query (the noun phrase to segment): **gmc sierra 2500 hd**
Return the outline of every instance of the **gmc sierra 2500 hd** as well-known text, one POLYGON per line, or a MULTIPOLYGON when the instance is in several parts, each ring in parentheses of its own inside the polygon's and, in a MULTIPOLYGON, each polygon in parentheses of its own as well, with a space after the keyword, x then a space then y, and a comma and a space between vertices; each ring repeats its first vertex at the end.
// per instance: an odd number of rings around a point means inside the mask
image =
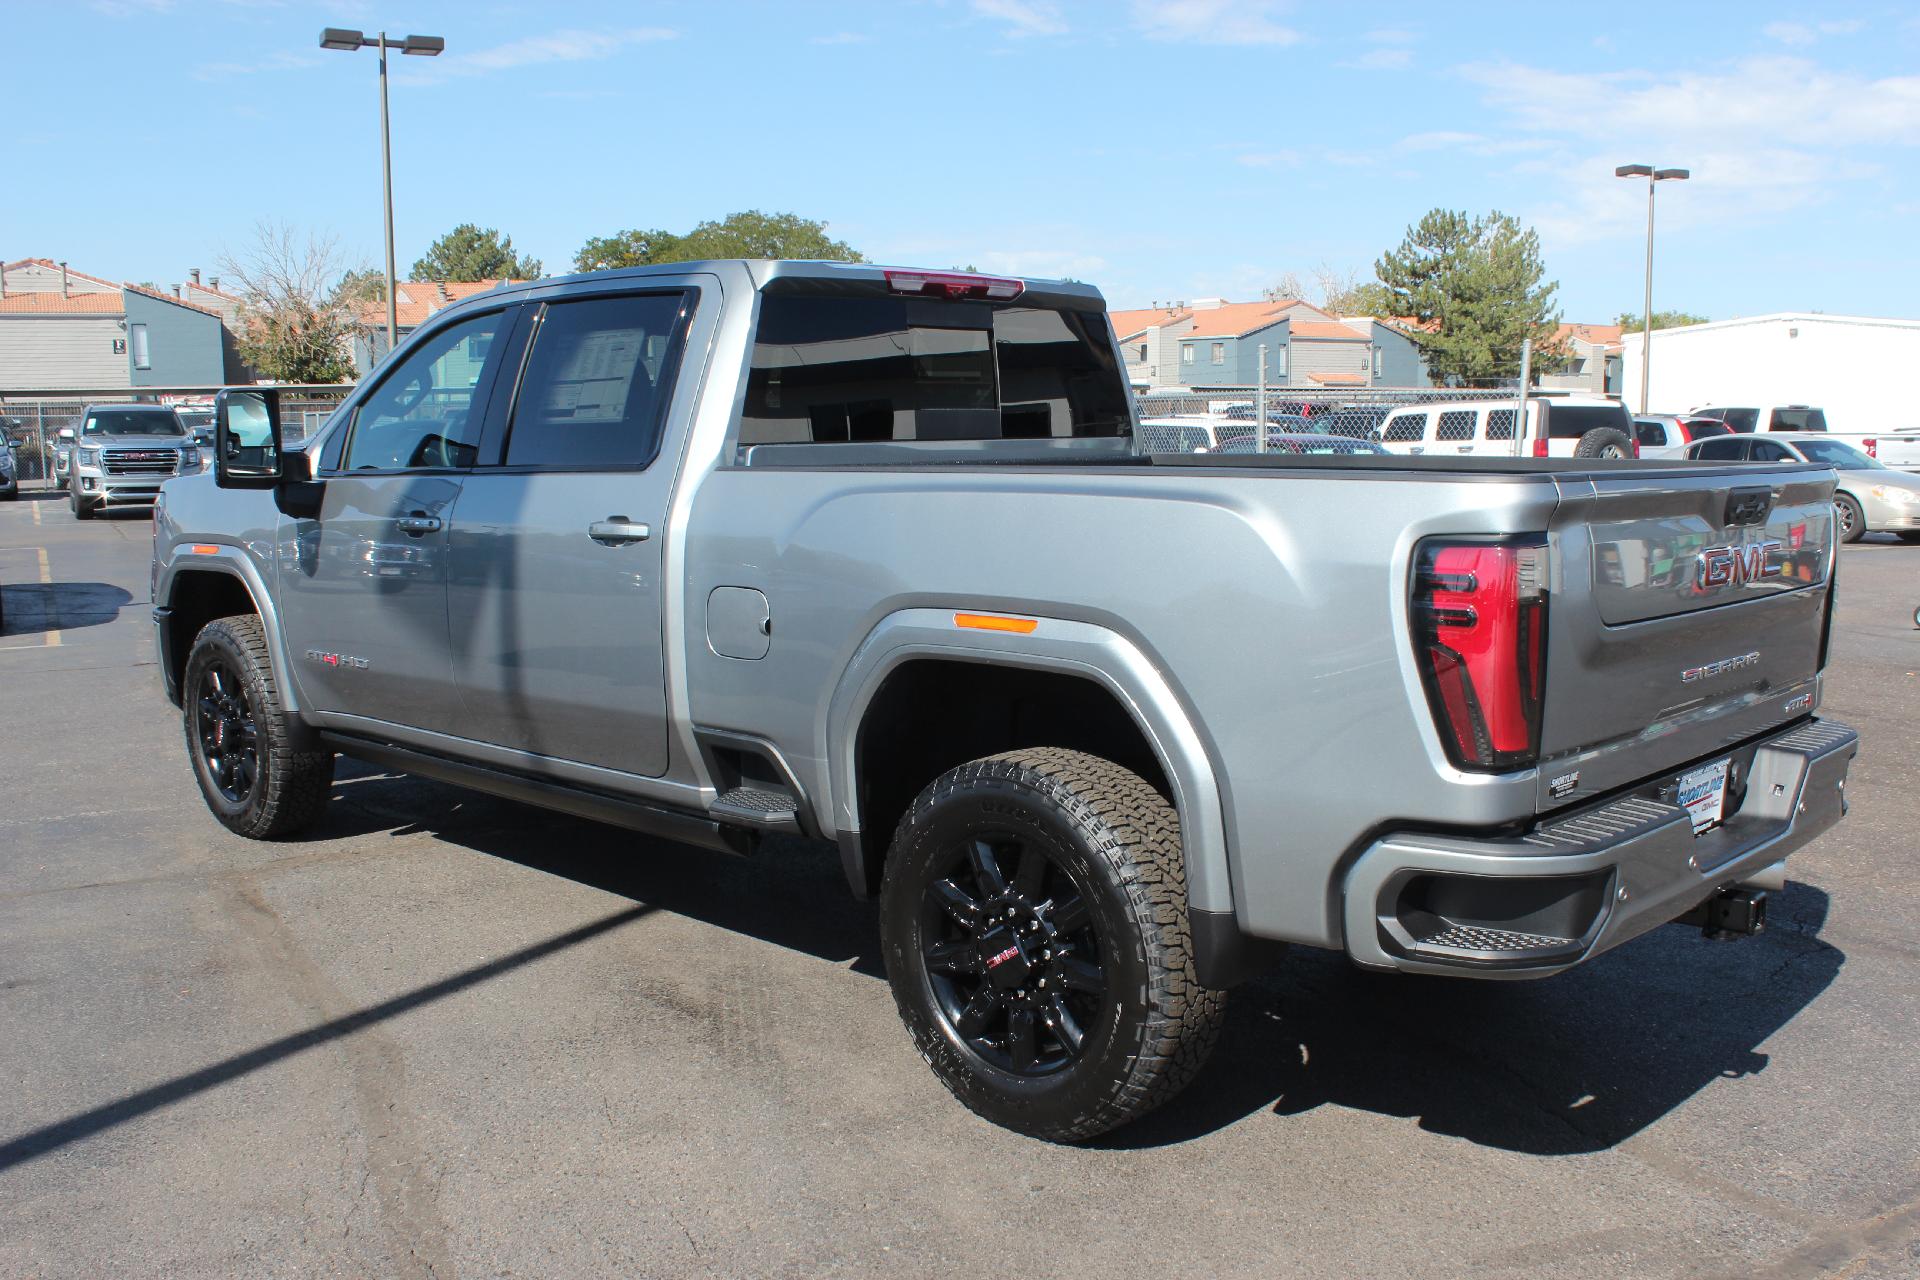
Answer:
POLYGON ((1840 818, 1855 733, 1818 717, 1834 572, 1833 473, 1813 466, 1662 466, 1581 459, 1145 455, 1101 296, 1077 284, 818 263, 726 261, 618 271, 505 287, 434 315, 301 446, 283 445, 271 390, 230 389, 218 404, 214 474, 168 480, 155 521, 154 600, 160 667, 207 804, 236 833, 283 838, 322 813, 337 752, 702 846, 749 852, 767 832, 836 840, 853 894, 877 897, 885 967, 912 1041, 956 1096, 993 1121, 1054 1140, 1084 1139, 1139 1115, 1188 1083, 1217 1036, 1226 988, 1269 967, 1284 943, 1339 949, 1369 968, 1507 978, 1548 976, 1686 914, 1724 932, 1752 931, 1786 855, 1840 818))

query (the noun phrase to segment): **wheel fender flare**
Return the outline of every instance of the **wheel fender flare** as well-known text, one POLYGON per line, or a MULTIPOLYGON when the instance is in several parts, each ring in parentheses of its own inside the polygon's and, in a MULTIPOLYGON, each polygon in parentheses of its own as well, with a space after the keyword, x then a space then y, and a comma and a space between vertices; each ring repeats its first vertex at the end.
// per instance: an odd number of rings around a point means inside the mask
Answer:
POLYGON ((869 705, 889 674, 908 660, 930 658, 1051 671, 1087 678, 1101 685, 1121 703, 1143 734, 1168 780, 1180 826, 1190 908, 1231 914, 1233 907, 1224 807, 1218 775, 1197 725, 1159 668, 1134 642, 1111 628, 1073 620, 1039 617, 1030 632, 959 629, 953 609, 911 608, 887 615, 867 634, 841 674, 820 726, 822 759, 827 762, 829 819, 845 850, 862 830, 856 783, 856 737, 869 705))
MULTIPOLYGON (((154 599, 157 608, 172 608, 174 588, 183 572, 218 572, 238 579, 248 594, 265 630, 269 656, 284 711, 297 714, 301 706, 298 682, 284 645, 284 639, 273 598, 254 563, 238 548, 225 544, 194 544, 200 549, 189 553, 183 546, 160 568, 155 582, 154 599)), ((170 655, 164 651, 167 633, 163 626, 157 631, 161 662, 165 665, 170 655)))

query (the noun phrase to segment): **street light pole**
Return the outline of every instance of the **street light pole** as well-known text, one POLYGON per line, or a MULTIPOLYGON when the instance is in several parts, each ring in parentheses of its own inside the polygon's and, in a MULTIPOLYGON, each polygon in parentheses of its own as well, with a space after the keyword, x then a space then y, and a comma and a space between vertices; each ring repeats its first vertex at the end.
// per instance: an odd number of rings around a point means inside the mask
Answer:
POLYGON ((357 30, 327 28, 321 33, 320 46, 325 49, 351 51, 366 47, 377 48, 381 131, 387 327, 390 353, 397 344, 397 297, 388 86, 388 49, 393 46, 405 55, 436 56, 444 51, 445 41, 442 37, 410 35, 399 41, 390 41, 383 31, 370 38, 357 30))
POLYGON ((382 152, 387 323, 390 354, 397 345, 397 293, 388 92, 387 45, 385 32, 378 34, 378 53, 382 152))
POLYGON ((1644 280, 1642 373, 1640 393, 1640 414, 1649 413, 1649 397, 1651 354, 1653 257, 1654 247, 1655 185, 1662 180, 1685 180, 1691 175, 1688 170, 1675 168, 1655 169, 1649 165, 1635 164, 1616 167, 1616 177, 1646 177, 1648 184, 1647 240, 1644 280))

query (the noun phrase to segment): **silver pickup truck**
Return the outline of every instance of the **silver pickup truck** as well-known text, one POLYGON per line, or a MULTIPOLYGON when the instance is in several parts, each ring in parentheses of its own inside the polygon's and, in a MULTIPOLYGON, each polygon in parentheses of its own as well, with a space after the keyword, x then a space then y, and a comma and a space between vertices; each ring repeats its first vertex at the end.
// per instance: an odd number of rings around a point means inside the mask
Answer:
POLYGON ((1682 916, 1729 935, 1756 930, 1787 855, 1840 818, 1856 734, 1818 716, 1835 566, 1833 472, 1809 466, 1381 456, 1148 455, 1134 441, 1135 416, 1101 296, 1082 285, 814 263, 729 261, 618 271, 507 287, 438 312, 298 448, 282 440, 272 391, 236 388, 218 403, 213 474, 167 481, 155 519, 154 595, 159 664, 207 804, 226 827, 252 838, 290 837, 323 815, 337 753, 716 849, 747 854, 772 834, 836 841, 851 893, 876 899, 886 971, 913 1043, 958 1098, 992 1121, 1054 1140, 1086 1139, 1155 1107, 1190 1081, 1218 1034, 1227 988, 1271 969, 1286 943, 1341 950, 1367 968, 1497 978, 1549 976, 1682 916))

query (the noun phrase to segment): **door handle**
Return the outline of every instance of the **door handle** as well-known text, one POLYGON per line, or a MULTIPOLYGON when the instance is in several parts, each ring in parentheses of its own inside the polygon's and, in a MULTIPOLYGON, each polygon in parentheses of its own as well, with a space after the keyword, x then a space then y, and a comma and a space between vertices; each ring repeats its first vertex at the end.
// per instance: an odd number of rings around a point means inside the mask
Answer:
POLYGON ((425 515, 424 513, 416 513, 397 518, 395 523, 398 528, 412 537, 427 533, 439 531, 442 527, 442 522, 438 517, 425 515))
POLYGON ((650 537, 650 528, 647 524, 630 521, 626 516, 611 516, 604 520, 593 522, 587 530, 594 541, 607 545, 614 546, 644 541, 650 537))

